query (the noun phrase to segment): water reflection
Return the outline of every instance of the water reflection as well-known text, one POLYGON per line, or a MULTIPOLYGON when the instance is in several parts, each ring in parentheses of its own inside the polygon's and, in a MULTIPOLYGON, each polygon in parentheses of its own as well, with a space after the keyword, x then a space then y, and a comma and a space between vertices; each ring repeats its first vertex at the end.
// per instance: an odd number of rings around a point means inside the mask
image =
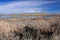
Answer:
POLYGON ((50 18, 50 16, 0 16, 0 18, 50 18))

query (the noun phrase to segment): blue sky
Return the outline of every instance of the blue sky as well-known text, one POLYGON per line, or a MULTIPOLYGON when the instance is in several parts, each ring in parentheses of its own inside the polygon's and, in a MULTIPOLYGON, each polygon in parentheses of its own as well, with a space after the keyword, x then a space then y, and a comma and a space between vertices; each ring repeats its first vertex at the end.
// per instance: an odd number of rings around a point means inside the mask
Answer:
POLYGON ((27 13, 38 12, 42 12, 55 13, 60 13, 60 0, 0 0, 0 13, 6 14, 10 14, 15 13, 15 14, 20 13, 27 13))

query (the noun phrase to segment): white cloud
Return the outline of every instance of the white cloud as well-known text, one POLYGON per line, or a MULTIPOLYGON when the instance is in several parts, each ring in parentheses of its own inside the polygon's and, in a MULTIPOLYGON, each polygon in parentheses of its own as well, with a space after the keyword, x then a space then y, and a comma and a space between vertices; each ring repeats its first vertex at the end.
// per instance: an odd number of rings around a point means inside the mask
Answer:
POLYGON ((13 9, 5 9, 2 11, 0 11, 0 13, 27 13, 38 12, 36 10, 40 9, 39 10, 41 11, 42 8, 15 8, 13 9))
POLYGON ((4 5, 0 5, 0 13, 27 13, 36 12, 34 11, 39 9, 42 10, 42 8, 35 8, 36 6, 40 6, 46 4, 52 3, 54 2, 50 1, 45 2, 47 1, 43 2, 38 1, 40 2, 36 1, 38 2, 34 1, 21 1, 17 2, 9 2, 4 5))

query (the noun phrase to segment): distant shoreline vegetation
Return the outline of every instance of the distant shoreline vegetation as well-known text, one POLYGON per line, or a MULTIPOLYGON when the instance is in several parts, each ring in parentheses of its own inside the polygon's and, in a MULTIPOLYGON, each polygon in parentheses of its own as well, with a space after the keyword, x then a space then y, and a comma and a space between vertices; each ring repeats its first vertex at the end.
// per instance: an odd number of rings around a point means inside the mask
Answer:
POLYGON ((47 18, 45 17, 56 16, 60 16, 60 14, 53 14, 55 13, 51 14, 46 13, 42 12, 44 13, 30 13, 18 14, 0 14, 0 18, 35 18, 40 17, 41 18, 42 17, 47 18))

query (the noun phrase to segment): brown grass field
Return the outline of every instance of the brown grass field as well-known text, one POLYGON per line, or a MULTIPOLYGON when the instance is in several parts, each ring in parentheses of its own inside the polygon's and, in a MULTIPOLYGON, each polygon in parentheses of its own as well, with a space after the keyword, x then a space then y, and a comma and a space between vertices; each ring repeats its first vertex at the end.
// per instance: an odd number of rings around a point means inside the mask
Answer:
POLYGON ((12 15, 8 14, 10 15, 5 15, 1 14, 0 16, 4 16, 4 18, 2 17, 0 17, 0 40, 60 40, 60 14, 10 14, 12 15), (9 16, 10 17, 5 17, 5 16, 9 16))

